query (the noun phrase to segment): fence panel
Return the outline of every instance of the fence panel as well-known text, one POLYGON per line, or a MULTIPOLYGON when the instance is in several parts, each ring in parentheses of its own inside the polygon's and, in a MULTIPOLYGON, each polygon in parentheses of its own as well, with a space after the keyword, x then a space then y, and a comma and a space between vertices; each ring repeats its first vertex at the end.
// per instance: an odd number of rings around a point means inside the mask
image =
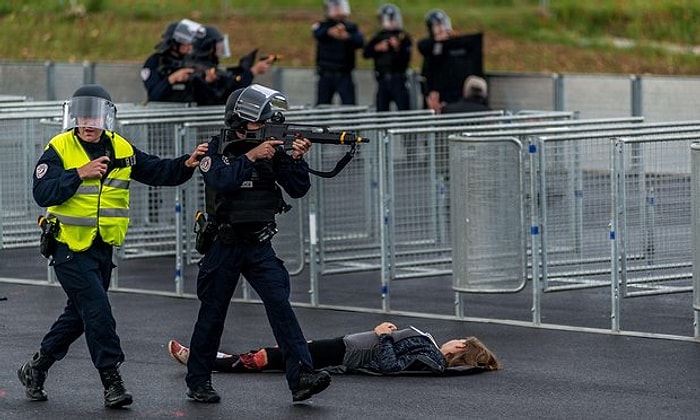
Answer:
POLYGON ((460 136, 449 136, 451 213, 453 289, 459 292, 517 292, 523 288, 527 279, 526 251, 524 225, 523 151, 522 144, 516 138, 468 138, 460 136))
POLYGON ((694 337, 700 339, 700 144, 694 143, 690 146, 691 152, 691 179, 692 183, 691 194, 692 218, 693 244, 693 294, 694 326, 695 324, 694 337))
POLYGON ((688 198, 691 194, 689 145, 700 138, 697 134, 668 134, 664 135, 617 138, 611 147, 619 155, 615 169, 622 181, 612 186, 620 185, 623 189, 615 192, 624 202, 621 220, 617 222, 621 264, 620 285, 622 295, 628 297, 652 294, 661 294, 691 291, 692 250, 693 246, 691 208, 688 198))

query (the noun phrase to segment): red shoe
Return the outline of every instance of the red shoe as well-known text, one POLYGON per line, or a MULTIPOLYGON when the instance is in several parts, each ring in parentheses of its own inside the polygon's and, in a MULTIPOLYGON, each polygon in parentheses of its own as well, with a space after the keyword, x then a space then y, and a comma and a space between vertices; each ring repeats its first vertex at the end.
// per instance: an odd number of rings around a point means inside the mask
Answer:
POLYGON ((265 350, 261 350, 254 352, 252 351, 247 353, 238 355, 238 363, 243 366, 244 370, 253 372, 262 371, 267 364, 267 356, 265 350))
POLYGON ((174 340, 170 340, 168 344, 168 352, 172 358, 180 364, 187 365, 188 360, 189 356, 189 349, 183 346, 178 342, 174 340))

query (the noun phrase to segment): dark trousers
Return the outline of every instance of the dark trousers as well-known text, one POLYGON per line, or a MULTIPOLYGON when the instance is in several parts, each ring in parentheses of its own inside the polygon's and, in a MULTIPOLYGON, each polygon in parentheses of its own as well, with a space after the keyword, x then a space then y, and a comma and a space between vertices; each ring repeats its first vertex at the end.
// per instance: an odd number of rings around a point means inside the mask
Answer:
POLYGON ((190 342, 190 352, 187 368, 186 383, 191 388, 210 379, 230 302, 238 282, 239 277, 242 273, 263 301, 269 322, 278 345, 284 356, 286 377, 290 389, 296 389, 301 369, 312 372, 313 364, 304 336, 289 302, 290 286, 289 274, 282 262, 276 255, 270 243, 262 244, 241 243, 235 244, 226 244, 218 237, 208 252, 200 261, 197 282, 197 293, 200 303, 198 316, 190 342))
MULTIPOLYGON (((307 346, 313 360, 313 367, 317 370, 330 367, 339 366, 343 364, 346 349, 343 337, 338 338, 317 340, 308 341, 307 346)), ((267 365, 260 370, 264 371, 285 371, 285 365, 284 356, 279 347, 264 347, 267 357, 267 365)), ((239 363, 233 364, 238 361, 238 356, 234 355, 229 357, 216 358, 214 370, 220 372, 243 372, 250 371, 240 367, 239 363)))
POLYGON ((112 247, 97 238, 91 247, 83 252, 73 252, 66 245, 59 243, 52 262, 57 278, 68 298, 64 311, 58 318, 43 339, 41 345, 41 352, 58 360, 65 356, 71 344, 84 333, 93 364, 99 370, 115 367, 125 360, 116 331, 116 323, 113 317, 107 291, 110 281, 113 266, 112 259, 112 247))
POLYGON ((377 80, 376 105, 376 111, 389 111, 391 102, 395 102, 397 110, 406 110, 410 109, 410 102, 408 89, 406 85, 406 76, 402 74, 393 74, 380 77, 377 80))
MULTIPOLYGON (((345 353, 345 346, 343 337, 331 339, 313 340, 307 343, 308 348, 313 359, 314 369, 320 369, 342 365, 345 353)), ((282 361, 283 357, 279 348, 271 347, 266 348, 268 364, 263 370, 281 370, 283 367, 282 361)))
POLYGON ((332 72, 320 71, 317 87, 317 104, 331 104, 335 93, 339 94, 342 105, 356 105, 356 98, 355 87, 351 72, 332 72))

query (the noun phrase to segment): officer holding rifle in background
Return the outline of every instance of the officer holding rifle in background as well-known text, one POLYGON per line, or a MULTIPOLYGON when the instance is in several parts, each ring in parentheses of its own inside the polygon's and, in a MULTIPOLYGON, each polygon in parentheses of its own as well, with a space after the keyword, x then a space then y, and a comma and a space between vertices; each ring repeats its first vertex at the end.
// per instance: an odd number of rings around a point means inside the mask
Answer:
POLYGON ((207 81, 207 87, 210 92, 208 96, 197 98, 197 105, 224 105, 230 94, 237 89, 249 86, 256 76, 267 73, 279 56, 271 55, 257 59, 257 49, 241 58, 238 66, 225 68, 219 67, 221 58, 227 58, 231 56, 227 35, 222 34, 216 27, 207 25, 205 36, 195 40, 192 58, 195 69, 193 76, 207 81))
POLYGON ((223 105, 231 92, 239 88, 249 86, 255 77, 266 73, 279 56, 273 54, 256 61, 257 49, 243 57, 237 67, 219 68, 220 59, 230 57, 228 37, 224 35, 214 26, 205 26, 187 19, 183 19, 168 26, 156 48, 156 52, 148 58, 141 71, 141 76, 148 95, 148 101, 177 102, 195 103, 199 105, 223 105))
POLYGON ((185 65, 185 61, 193 51, 193 45, 196 40, 204 38, 206 34, 206 30, 204 26, 188 19, 183 19, 178 22, 171 23, 164 32, 161 40, 156 46, 156 52, 147 59, 141 71, 141 77, 147 92, 148 101, 179 102, 196 102, 211 94, 205 85, 214 81, 215 75, 207 73, 204 79, 193 78, 192 74, 196 71, 194 67, 185 65))

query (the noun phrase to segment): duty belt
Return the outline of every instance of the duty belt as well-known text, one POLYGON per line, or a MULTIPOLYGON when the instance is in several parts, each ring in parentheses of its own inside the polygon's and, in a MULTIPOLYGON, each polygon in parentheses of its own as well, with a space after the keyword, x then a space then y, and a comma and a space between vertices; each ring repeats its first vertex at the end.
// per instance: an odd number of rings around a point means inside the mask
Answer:
POLYGON ((219 238, 226 244, 236 244, 240 243, 257 244, 263 244, 269 242, 278 231, 275 222, 270 222, 261 229, 252 232, 242 231, 229 224, 221 224, 218 231, 219 238))

